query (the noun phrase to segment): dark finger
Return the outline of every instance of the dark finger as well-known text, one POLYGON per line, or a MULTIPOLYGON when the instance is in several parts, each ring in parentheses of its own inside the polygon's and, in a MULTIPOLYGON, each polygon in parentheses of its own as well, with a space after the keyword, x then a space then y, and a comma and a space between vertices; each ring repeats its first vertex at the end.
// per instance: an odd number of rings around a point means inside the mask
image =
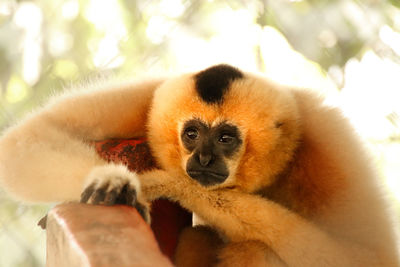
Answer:
POLYGON ((86 187, 86 189, 82 192, 81 197, 81 198, 80 202, 83 203, 87 203, 90 198, 92 195, 94 191, 95 185, 93 184, 89 185, 91 186, 86 187))
POLYGON ((119 189, 118 188, 114 188, 114 189, 108 192, 104 200, 104 204, 107 205, 112 205, 116 203, 117 198, 119 191, 119 189))
POLYGON ((126 204, 131 206, 135 206, 137 201, 137 194, 135 189, 131 187, 128 187, 126 193, 126 204))
POLYGON ((150 219, 148 211, 148 208, 140 203, 138 202, 136 202, 135 207, 136 208, 138 212, 144 220, 148 223, 150 223, 150 219))
POLYGON ((104 200, 106 196, 106 190, 108 189, 109 183, 105 184, 101 187, 95 190, 95 191, 92 196, 92 204, 98 204, 104 201, 104 200))
POLYGON ((125 184, 122 188, 117 198, 116 203, 116 204, 120 204, 133 206, 136 201, 136 191, 133 187, 132 189, 129 184, 125 184))

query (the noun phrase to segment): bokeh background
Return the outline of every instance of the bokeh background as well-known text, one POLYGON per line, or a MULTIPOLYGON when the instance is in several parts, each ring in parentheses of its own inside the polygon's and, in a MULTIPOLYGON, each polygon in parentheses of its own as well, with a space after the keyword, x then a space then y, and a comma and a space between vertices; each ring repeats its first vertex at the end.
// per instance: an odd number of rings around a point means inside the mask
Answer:
MULTIPOLYGON (((218 63, 229 63, 245 70, 261 72, 280 83, 320 90, 328 95, 328 104, 341 106, 345 115, 350 119, 371 150, 398 217, 400 191, 400 1, 368 0, 203 0, 40 0, 30 1, 0 0, 0 131, 12 124, 22 116, 44 102, 49 95, 80 81, 98 77, 129 78, 193 71, 218 63)), ((17 266, 45 266, 45 233, 35 224, 53 204, 23 204, 12 199, 0 190, 0 267, 17 266)))

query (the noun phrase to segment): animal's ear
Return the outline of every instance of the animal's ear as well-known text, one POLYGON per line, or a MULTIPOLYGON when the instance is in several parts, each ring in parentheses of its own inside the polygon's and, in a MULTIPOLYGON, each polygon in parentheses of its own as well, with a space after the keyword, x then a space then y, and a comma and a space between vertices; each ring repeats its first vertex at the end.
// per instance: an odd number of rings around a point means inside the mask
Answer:
POLYGON ((316 209, 327 207, 337 193, 344 189, 345 185, 345 181, 346 165, 351 164, 352 160, 346 151, 352 151, 354 144, 358 142, 354 137, 353 131, 348 123, 337 108, 328 107, 323 104, 323 99, 317 95, 311 92, 298 90, 294 92, 299 111, 302 131, 299 144, 290 167, 288 178, 290 181, 290 189, 294 204, 294 209, 301 208, 301 212, 320 212, 316 209))

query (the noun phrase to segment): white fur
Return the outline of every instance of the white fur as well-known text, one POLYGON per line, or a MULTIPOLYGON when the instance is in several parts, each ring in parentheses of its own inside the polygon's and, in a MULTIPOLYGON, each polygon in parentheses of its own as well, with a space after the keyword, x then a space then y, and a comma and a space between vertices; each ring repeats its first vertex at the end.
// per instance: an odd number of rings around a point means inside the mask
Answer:
POLYGON ((39 109, 5 131, 0 138, 0 185, 17 198, 27 201, 70 201, 79 199, 85 179, 94 168, 109 164, 99 157, 94 148, 90 143, 97 140, 103 140, 111 138, 126 138, 144 135, 147 113, 155 90, 163 80, 155 79, 134 83, 100 84, 89 84, 86 89, 70 90, 52 100, 45 106, 39 109))
POLYGON ((105 184, 109 184, 107 192, 116 187, 121 188, 125 184, 129 184, 131 187, 136 189, 136 193, 138 198, 141 196, 140 183, 135 173, 129 171, 126 166, 122 165, 112 164, 107 165, 99 166, 93 168, 85 180, 84 185, 82 191, 91 184, 95 184, 97 186, 94 188, 102 188, 105 184))

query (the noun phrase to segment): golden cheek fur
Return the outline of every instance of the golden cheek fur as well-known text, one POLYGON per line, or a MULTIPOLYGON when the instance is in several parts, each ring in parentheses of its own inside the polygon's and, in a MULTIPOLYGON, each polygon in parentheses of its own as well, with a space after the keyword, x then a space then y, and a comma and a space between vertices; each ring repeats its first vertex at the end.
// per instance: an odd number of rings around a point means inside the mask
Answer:
POLYGON ((244 135, 245 142, 236 175, 236 184, 245 191, 251 192, 256 189, 273 183, 275 178, 285 167, 293 156, 297 146, 300 134, 299 116, 297 108, 296 102, 291 93, 284 88, 277 88, 260 80, 252 80, 250 79, 233 83, 228 94, 225 99, 225 107, 224 111, 235 119, 244 135), (244 100, 238 102, 237 99, 244 100))
POLYGON ((228 168, 229 172, 229 177, 219 186, 222 187, 227 187, 236 186, 238 183, 239 177, 238 179, 237 172, 244 150, 244 146, 242 143, 242 146, 239 151, 239 152, 235 154, 232 158, 226 159, 225 158, 225 162, 228 168))

